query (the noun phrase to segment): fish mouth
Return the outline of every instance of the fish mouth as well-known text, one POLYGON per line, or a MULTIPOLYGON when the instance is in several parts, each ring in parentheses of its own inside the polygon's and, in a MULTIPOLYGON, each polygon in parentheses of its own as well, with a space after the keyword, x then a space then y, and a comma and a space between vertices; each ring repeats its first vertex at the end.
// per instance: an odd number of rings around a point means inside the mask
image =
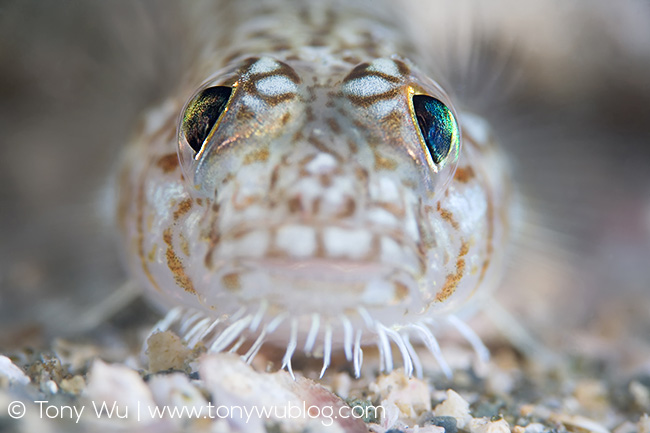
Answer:
POLYGON ((314 259, 303 259, 299 260, 283 258, 267 259, 246 261, 247 265, 266 272, 270 276, 274 276, 278 278, 289 277, 295 280, 309 281, 317 278, 320 282, 341 285, 363 283, 373 278, 388 279, 404 268, 390 264, 361 261, 314 259))
POLYGON ((267 300, 277 312, 312 312, 331 316, 362 306, 374 308, 411 308, 419 297, 427 270, 424 249, 400 228, 351 225, 288 223, 271 225, 267 220, 266 224, 245 223, 223 233, 215 247, 210 268, 201 278, 216 290, 206 291, 206 302, 217 305, 236 300, 242 307, 261 300, 267 300))
POLYGON ((417 279, 425 270, 425 261, 418 244, 398 228, 382 229, 375 227, 368 227, 333 225, 313 225, 297 223, 289 223, 269 226, 262 224, 246 224, 225 232, 215 249, 214 262, 216 266, 237 262, 242 266, 266 272, 270 275, 289 277, 301 280, 311 280, 341 282, 360 282, 388 276, 395 273, 406 273, 417 279))

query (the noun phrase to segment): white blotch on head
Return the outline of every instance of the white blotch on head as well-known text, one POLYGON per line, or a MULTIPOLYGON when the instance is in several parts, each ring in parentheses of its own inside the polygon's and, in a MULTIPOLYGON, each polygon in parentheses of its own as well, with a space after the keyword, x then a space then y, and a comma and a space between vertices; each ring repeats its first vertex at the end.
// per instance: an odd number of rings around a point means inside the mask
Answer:
POLYGON ((269 233, 265 230, 259 230, 248 233, 234 242, 236 243, 236 251, 239 256, 252 257, 256 258, 264 256, 268 248, 269 242, 269 233))
POLYGON ((368 68, 368 70, 381 73, 392 76, 397 78, 400 77, 399 69, 394 61, 389 59, 380 58, 373 61, 368 68))
POLYGON ((381 262, 390 264, 399 263, 403 262, 403 254, 402 249, 398 243, 390 237, 386 236, 382 236, 380 242, 381 258, 381 262))
POLYGON ((370 75, 363 77, 354 79, 347 82, 343 85, 343 91, 348 94, 359 97, 372 97, 389 91, 394 87, 391 83, 380 77, 370 75))
POLYGON ((238 213, 235 218, 237 220, 232 222, 235 223, 243 219, 248 221, 255 220, 260 220, 264 219, 267 215, 267 209, 263 206, 256 203, 254 204, 250 204, 238 213))
POLYGON ((315 175, 328 173, 332 171, 337 165, 336 159, 332 155, 328 153, 323 152, 316 155, 305 167, 308 172, 315 175))
POLYGON ((285 76, 278 75, 262 78, 256 82, 256 88, 258 92, 264 96, 269 96, 269 97, 293 93, 297 92, 297 87, 295 83, 285 76))
POLYGON ((371 305, 388 305, 393 301, 394 295, 394 285, 382 278, 376 278, 367 283, 362 296, 362 302, 371 305))
POLYGON ((325 191, 322 197, 323 202, 320 208, 320 214, 324 216, 328 215, 330 216, 334 216, 340 212, 343 211, 346 204, 346 197, 348 196, 339 191, 334 188, 330 188, 325 191))
POLYGON ((486 215, 488 206, 487 199, 485 192, 479 185, 474 184, 470 187, 465 189, 462 194, 452 191, 449 195, 446 208, 455 215, 463 216, 458 221, 460 229, 463 234, 469 234, 471 230, 480 226, 482 222, 486 220, 486 215))
POLYGON ((186 193, 182 184, 178 183, 164 183, 148 184, 148 185, 147 197, 151 197, 149 201, 150 205, 154 208, 157 215, 164 215, 173 211, 173 207, 168 205, 170 203, 183 201, 186 193))
POLYGON ((245 94, 243 95, 241 100, 242 104, 254 111, 256 111, 260 110, 265 107, 264 106, 264 101, 259 98, 250 94, 245 94))
POLYGON ((403 226, 407 234, 414 240, 419 240, 420 235, 417 223, 417 219, 414 213, 412 206, 405 206, 406 214, 404 219, 403 226))
POLYGON ((222 240, 218 245, 217 256, 225 258, 231 258, 235 255, 236 247, 236 242, 231 240, 222 240))
POLYGON ((366 230, 349 230, 336 227, 329 227, 324 230, 323 235, 323 239, 327 253, 331 257, 344 257, 352 259, 359 259, 368 253, 371 245, 372 236, 370 232, 366 230))
POLYGON ((394 227, 398 225, 398 220, 393 214, 382 208, 373 208, 368 210, 366 216, 369 221, 382 226, 394 227))
POLYGON ((389 177, 383 176, 370 184, 370 195, 373 200, 384 202, 396 203, 401 204, 400 196, 401 195, 396 185, 394 180, 390 179, 389 177))
POLYGON ((280 65, 277 61, 271 58, 267 57, 262 57, 252 65, 248 72, 251 74, 257 74, 268 73, 278 69, 280 65))
POLYGON ((315 253, 316 247, 316 234, 314 229, 308 226, 290 225, 279 228, 276 235, 276 246, 293 257, 310 257, 315 253))
POLYGON ((391 98, 389 99, 384 99, 377 102, 373 104, 369 107, 369 111, 373 112, 375 117, 382 118, 390 114, 395 108, 399 101, 397 98, 391 98))
POLYGON ((355 196, 358 192, 355 188, 355 181, 349 176, 335 176, 333 179, 333 183, 330 189, 335 190, 341 194, 346 195, 355 196))
POLYGON ((290 192, 300 197, 301 204, 304 209, 310 209, 314 200, 322 194, 323 190, 319 180, 313 177, 306 178, 303 178, 293 185, 290 192))

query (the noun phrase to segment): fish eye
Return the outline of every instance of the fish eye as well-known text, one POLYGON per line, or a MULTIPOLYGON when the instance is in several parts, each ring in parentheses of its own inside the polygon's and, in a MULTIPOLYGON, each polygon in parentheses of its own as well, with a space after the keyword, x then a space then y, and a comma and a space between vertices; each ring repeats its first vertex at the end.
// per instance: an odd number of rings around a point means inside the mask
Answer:
POLYGON ((183 114, 181 125, 181 133, 187 143, 194 152, 195 159, 200 154, 210 134, 227 108, 233 88, 225 86, 216 86, 214 87, 209 87, 199 92, 187 105, 183 114))
POLYGON ((442 167, 447 160, 449 155, 453 153, 454 155, 458 152, 459 142, 459 134, 458 125, 454 115, 450 108, 439 100, 427 95, 414 95, 412 98, 413 113, 419 127, 422 142, 432 161, 436 167, 442 167))

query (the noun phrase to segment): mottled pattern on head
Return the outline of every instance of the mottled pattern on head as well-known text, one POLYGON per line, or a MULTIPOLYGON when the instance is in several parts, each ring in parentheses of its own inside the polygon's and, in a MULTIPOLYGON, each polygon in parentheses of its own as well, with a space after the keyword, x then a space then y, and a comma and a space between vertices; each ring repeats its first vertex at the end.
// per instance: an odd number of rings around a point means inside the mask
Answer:
POLYGON ((248 337, 254 342, 245 356, 250 361, 264 341, 288 345, 283 364, 288 366, 298 343, 308 352, 321 340, 326 364, 333 349, 342 348, 358 368, 361 344, 375 342, 381 349, 384 369, 391 370, 390 340, 399 348, 408 371, 419 367, 408 336, 414 335, 436 353, 437 344, 428 326, 447 317, 465 332, 470 332, 453 317, 476 292, 489 290, 499 273, 508 209, 503 166, 482 119, 455 111, 448 95, 416 65, 415 51, 402 39, 404 33, 377 6, 306 4, 234 2, 225 8, 230 14, 212 40, 202 27, 204 44, 195 65, 188 65, 188 91, 182 91, 149 115, 138 137, 126 153, 122 174, 118 214, 132 271, 159 302, 203 313, 184 322, 188 341, 210 340, 212 350, 223 350, 248 337), (412 96, 424 95, 442 103, 453 127, 459 122, 462 133, 450 132, 449 154, 440 163, 433 162, 412 96), (219 100, 211 112, 202 109, 212 98, 219 100), (194 112, 205 114, 198 121, 194 112))

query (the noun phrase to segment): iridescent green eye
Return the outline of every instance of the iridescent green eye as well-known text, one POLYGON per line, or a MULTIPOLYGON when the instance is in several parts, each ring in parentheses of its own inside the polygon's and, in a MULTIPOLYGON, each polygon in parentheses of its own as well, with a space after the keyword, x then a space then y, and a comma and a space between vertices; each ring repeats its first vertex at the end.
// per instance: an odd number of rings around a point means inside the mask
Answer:
POLYGON ((414 111, 423 140, 430 154, 433 161, 437 166, 443 163, 451 151, 457 147, 459 136, 457 123, 451 110, 444 104, 440 101, 432 97, 425 95, 414 95, 412 99, 414 111))
POLYGON ((232 93, 232 88, 224 86, 208 87, 201 92, 188 104, 183 116, 182 125, 182 131, 189 146, 198 154, 201 150, 208 136, 219 119, 226 109, 229 100, 232 93))

